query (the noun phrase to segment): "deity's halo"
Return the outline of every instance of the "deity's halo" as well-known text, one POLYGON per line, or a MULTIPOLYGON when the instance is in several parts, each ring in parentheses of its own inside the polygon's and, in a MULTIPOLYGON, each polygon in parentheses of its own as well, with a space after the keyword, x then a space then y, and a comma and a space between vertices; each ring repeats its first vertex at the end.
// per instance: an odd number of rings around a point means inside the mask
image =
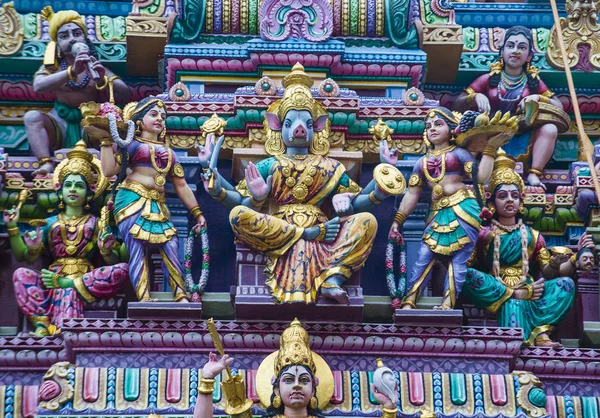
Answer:
MULTIPOLYGON (((329 404, 334 392, 334 383, 333 374, 329 366, 321 356, 312 351, 313 360, 316 367, 316 376, 319 381, 317 388, 318 409, 323 409, 329 404)), ((259 367, 256 376, 256 390, 262 404, 265 408, 269 406, 271 401, 272 387, 271 381, 275 369, 274 365, 279 351, 276 351, 265 358, 259 367)))

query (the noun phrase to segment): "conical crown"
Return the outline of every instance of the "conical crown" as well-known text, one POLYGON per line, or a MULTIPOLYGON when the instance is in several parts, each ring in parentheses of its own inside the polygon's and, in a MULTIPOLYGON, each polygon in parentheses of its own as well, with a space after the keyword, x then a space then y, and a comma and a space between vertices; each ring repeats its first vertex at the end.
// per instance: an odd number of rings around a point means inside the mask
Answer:
POLYGON ((289 110, 304 110, 309 111, 314 119, 319 115, 318 108, 318 104, 313 97, 310 89, 313 84, 312 79, 304 72, 304 68, 300 63, 296 63, 292 69, 292 72, 283 79, 282 84, 285 89, 277 114, 282 122, 289 110))
POLYGON ((497 158, 494 163, 494 169, 490 180, 488 189, 490 193, 493 193, 499 185, 508 185, 512 184, 516 185, 522 194, 525 190, 525 185, 523 180, 519 174, 515 172, 516 162, 507 156, 504 150, 499 149, 497 158))
POLYGON ((282 334, 280 342, 280 347, 275 364, 275 375, 278 375, 286 367, 292 365, 299 365, 304 366, 311 370, 313 374, 316 373, 316 368, 310 348, 310 343, 309 336, 297 318, 291 324, 282 334))

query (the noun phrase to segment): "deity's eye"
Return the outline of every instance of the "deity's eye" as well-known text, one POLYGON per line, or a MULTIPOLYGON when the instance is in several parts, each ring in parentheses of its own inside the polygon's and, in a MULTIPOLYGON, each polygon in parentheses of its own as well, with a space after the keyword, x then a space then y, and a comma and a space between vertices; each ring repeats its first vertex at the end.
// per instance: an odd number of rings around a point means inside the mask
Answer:
POLYGON ((81 37, 83 36, 83 32, 80 30, 76 30, 73 32, 73 36, 76 37, 81 37))
POLYGON ((501 192, 498 192, 497 197, 500 199, 506 199, 508 197, 508 193, 503 191, 499 191, 501 192))

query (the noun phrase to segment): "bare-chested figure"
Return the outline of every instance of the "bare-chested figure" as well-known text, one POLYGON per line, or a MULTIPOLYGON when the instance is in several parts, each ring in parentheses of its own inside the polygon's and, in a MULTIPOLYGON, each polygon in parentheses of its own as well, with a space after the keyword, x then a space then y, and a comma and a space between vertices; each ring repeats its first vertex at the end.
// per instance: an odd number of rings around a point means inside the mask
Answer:
MULTIPOLYGON (((73 147, 82 137, 80 122, 82 118, 79 105, 84 102, 101 100, 101 93, 95 86, 104 86, 105 78, 115 75, 98 61, 95 48, 86 35, 87 31, 84 20, 77 12, 70 10, 53 13, 51 6, 46 6, 40 15, 49 22, 49 35, 51 39, 47 47, 43 65, 34 76, 33 88, 36 93, 44 93, 55 92, 56 98, 53 109, 46 114, 36 110, 28 111, 24 117, 24 123, 31 150, 39 160, 41 166, 34 174, 46 174, 53 171, 54 166, 51 158, 51 152, 59 148, 73 147), (73 49, 79 53, 74 53, 73 49)), ((114 83, 115 96, 121 100, 127 100, 129 93, 126 84, 118 78, 114 83)))

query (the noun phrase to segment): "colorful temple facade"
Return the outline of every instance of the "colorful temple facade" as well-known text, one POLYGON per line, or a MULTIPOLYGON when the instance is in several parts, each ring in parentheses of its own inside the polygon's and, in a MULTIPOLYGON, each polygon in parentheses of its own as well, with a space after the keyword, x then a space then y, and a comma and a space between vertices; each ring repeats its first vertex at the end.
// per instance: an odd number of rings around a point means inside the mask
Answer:
POLYGON ((310 337, 310 349, 298 363, 310 369, 312 350, 331 371, 328 388, 316 391, 323 417, 600 417, 600 298, 596 246, 600 244, 600 143, 600 34, 596 0, 558 2, 559 26, 547 1, 347 0, 120 0, 78 2, 17 0, 0 5, 0 207, 4 212, 0 242, 0 418, 191 416, 197 403, 212 401, 215 416, 261 416, 276 403, 260 369, 272 351, 284 352, 290 323, 297 317, 310 337), (212 393, 207 393, 204 364, 219 347, 234 358, 229 376, 221 367, 212 393), (377 359, 382 359, 393 375, 396 412, 381 402, 377 359), (244 382, 234 395, 252 404, 242 415, 231 410, 233 376, 244 382), (510 154, 515 138, 525 142, 526 151, 510 154), (522 71, 508 62, 530 56, 522 71), (216 319, 212 336, 206 319, 216 319))

